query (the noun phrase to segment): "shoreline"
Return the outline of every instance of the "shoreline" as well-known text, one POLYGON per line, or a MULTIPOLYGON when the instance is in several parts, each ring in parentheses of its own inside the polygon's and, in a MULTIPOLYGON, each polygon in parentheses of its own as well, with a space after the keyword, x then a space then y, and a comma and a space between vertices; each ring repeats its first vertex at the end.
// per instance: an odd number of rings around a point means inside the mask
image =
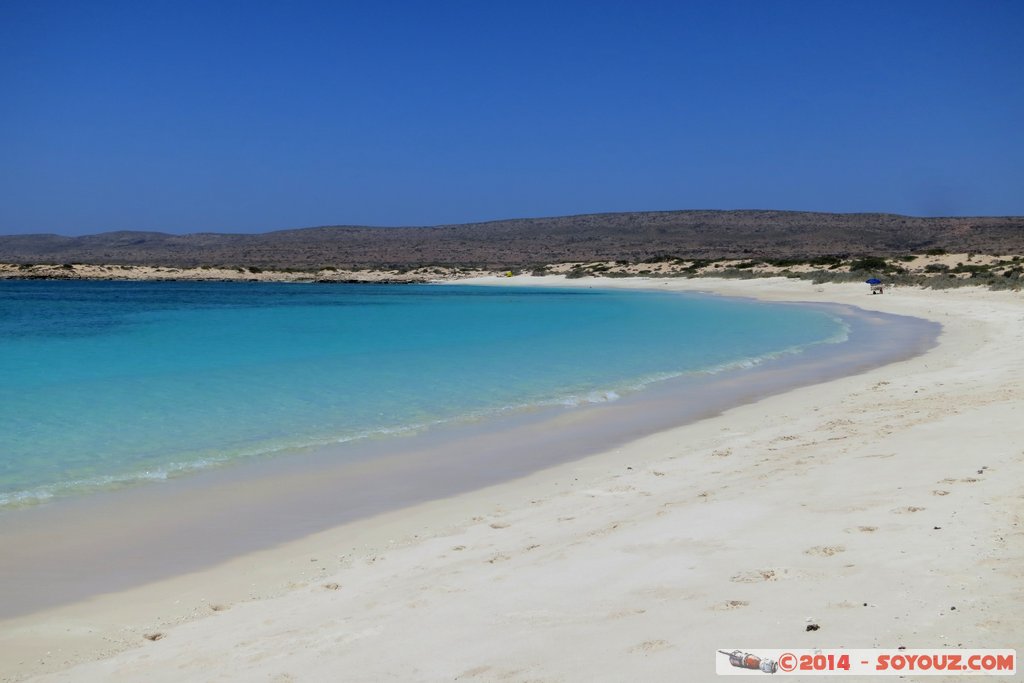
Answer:
MULTIPOLYGON (((291 565, 285 573, 293 577, 289 582, 295 584, 295 576, 304 577, 309 586, 303 588, 297 587, 276 602, 284 601, 286 609, 298 610, 300 603, 315 610, 323 606, 325 595, 331 595, 329 600, 360 600, 362 591, 346 591, 346 584, 363 582, 367 593, 376 594, 380 600, 381 576, 375 574, 380 567, 377 560, 369 559, 386 557, 389 565, 392 561, 411 563, 405 568, 419 570, 423 573, 435 574, 439 572, 443 575, 447 569, 450 583, 453 563, 462 564, 465 558, 495 552, 492 556, 479 560, 471 569, 459 570, 469 572, 470 583, 484 593, 476 595, 486 602, 496 597, 486 587, 492 578, 485 573, 499 571, 508 564, 526 563, 522 571, 541 571, 541 576, 557 583, 563 571, 552 571, 551 565, 542 571, 543 560, 554 562, 557 558, 549 554, 550 550, 535 554, 542 559, 533 560, 526 551, 511 552, 499 547, 511 537, 524 542, 523 534, 540 540, 543 536, 546 542, 538 544, 538 548, 556 548, 566 558, 559 561, 572 563, 575 559, 578 569, 581 551, 573 550, 577 545, 584 545, 589 553, 600 552, 608 542, 600 539, 628 539, 632 538, 642 546, 649 545, 656 546, 660 544, 648 535, 641 534, 641 529, 661 524, 662 517, 671 517, 676 514, 693 515, 703 506, 721 499, 726 503, 732 494, 727 491, 737 485, 736 477, 742 481, 745 476, 757 476, 723 470, 723 463, 732 463, 736 460, 727 460, 736 454, 737 448, 730 440, 756 439, 765 430, 783 430, 791 425, 776 421, 769 425, 759 425, 760 431, 755 429, 743 434, 735 434, 735 427, 724 427, 739 421, 742 425, 749 421, 757 426, 760 412, 766 410, 778 419, 780 410, 785 413, 796 413, 790 419, 794 425, 811 417, 815 413, 828 408, 831 402, 843 403, 843 394, 836 393, 848 388, 862 392, 876 391, 870 383, 873 376, 889 372, 900 376, 901 383, 906 383, 908 376, 913 379, 915 371, 918 375, 944 371, 945 366, 939 370, 929 370, 928 365, 932 363, 954 367, 971 351, 977 352, 979 345, 993 345, 990 339, 979 340, 977 326, 963 325, 958 323, 971 319, 971 310, 958 310, 959 318, 954 317, 953 330, 948 324, 938 348, 922 356, 867 372, 838 379, 822 384, 796 389, 729 410, 724 414, 644 437, 638 441, 618 447, 609 452, 594 455, 584 459, 558 465, 526 476, 516 480, 434 502, 426 503, 410 508, 321 533, 290 544, 245 558, 236 558, 221 566, 195 576, 180 576, 114 596, 102 596, 84 603, 57 609, 51 612, 3 622, 0 626, 0 642, 3 646, 5 665, 9 662, 13 665, 1 667, 5 670, 26 673, 62 666, 64 661, 71 663, 77 660, 93 658, 100 651, 142 644, 146 653, 165 653, 172 657, 176 647, 183 647, 191 632, 203 632, 204 628, 213 628, 212 620, 239 622, 241 630, 249 629, 254 633, 259 632, 259 625, 252 615, 272 609, 269 605, 275 600, 257 600, 243 604, 236 604, 229 612, 225 609, 215 609, 210 605, 225 607, 249 598, 276 594, 273 590, 250 590, 258 581, 250 581, 250 585, 243 587, 237 584, 244 583, 238 577, 253 578, 273 563, 291 565), (587 525, 598 524, 598 530, 608 528, 600 525, 610 519, 608 515, 616 518, 626 514, 628 519, 608 523, 617 525, 606 533, 594 534, 584 533, 582 537, 575 531, 566 537, 561 525, 551 522, 547 514, 541 515, 545 508, 550 513, 551 509, 566 504, 572 509, 581 508, 587 512, 587 525), (217 614, 177 628, 156 642, 149 642, 141 638, 140 631, 147 629, 166 629, 168 623, 184 620, 204 612, 217 614), (698 483, 704 487, 695 493, 691 500, 681 500, 667 507, 661 499, 666 496, 674 498, 680 495, 680 491, 674 490, 668 485, 673 483, 685 490, 694 487, 694 482, 689 480, 696 474, 702 474, 704 478, 698 483), (36 662, 31 662, 32 642, 52 652, 56 651, 46 663, 41 666, 36 662), (469 539, 474 539, 473 543, 459 543, 464 549, 455 551, 459 556, 458 560, 451 559, 453 551, 447 546, 452 536, 469 539), (9 646, 16 643, 20 645, 19 654, 23 659, 19 662, 11 662, 9 646), (166 596, 177 595, 179 607, 168 608, 160 595, 166 596), (631 512, 620 510, 613 506, 609 507, 608 502, 617 500, 630 503, 626 506, 631 512), (810 416, 793 410, 792 405, 804 401, 810 416), (141 618, 147 608, 152 613, 163 613, 162 618, 145 620, 141 618), (121 630, 121 637, 117 645, 110 646, 111 631, 121 630), (592 490, 604 493, 587 494, 583 489, 584 485, 591 485, 592 490), (340 589, 336 592, 322 586, 337 583, 340 589), (630 469, 625 471, 622 465, 628 460, 630 469), (437 552, 445 557, 430 560, 437 552), (344 548, 344 557, 338 555, 338 548, 344 548), (729 449, 728 455, 713 454, 729 449), (499 509, 495 509, 495 501, 502 501, 499 509), (297 557, 305 561, 305 566, 300 566, 297 557), (63 634, 59 637, 49 635, 58 631, 63 634), (503 519, 515 519, 514 523, 505 523, 503 519), (105 644, 100 648, 96 648, 100 639, 105 644), (633 495, 636 490, 649 495, 633 495), (366 544, 362 545, 354 539, 366 540, 366 544), (630 527, 622 532, 617 531, 623 526, 630 527), (105 622, 109 628, 105 631, 102 626, 105 622), (621 486, 625 486, 624 490, 613 490, 621 486), (317 557, 311 557, 309 553, 316 553, 317 557), (61 643, 62 647, 56 648, 56 643, 61 643), (728 435, 721 431, 728 428, 728 435), (234 583, 234 591, 228 589, 234 583), (71 632, 74 636, 62 635, 71 632), (95 635, 102 631, 104 636, 95 635), (124 624, 130 624, 127 631, 124 624), (586 484, 578 484, 581 479, 586 484), (479 514, 469 514, 475 510, 479 514), (505 538, 492 538, 498 535, 505 538), (91 627, 93 634, 87 632, 91 627), (705 444, 701 448, 696 444, 705 444), (181 633, 183 637, 175 635, 181 633)), ((532 285, 543 284, 547 286, 563 283, 567 286, 597 286, 601 287, 618 286, 644 287, 658 289, 669 288, 690 291, 714 290, 719 293, 752 295, 777 300, 792 300, 796 297, 811 301, 816 300, 823 301, 840 299, 839 303, 855 303, 862 306, 869 302, 875 308, 897 308, 896 312, 910 315, 923 313, 930 314, 931 319, 939 318, 948 323, 941 308, 930 309, 920 304, 930 302, 933 308, 943 300, 949 300, 954 298, 970 300, 973 294, 976 303, 979 296, 996 301, 1015 302, 1011 295, 968 291, 953 294, 907 290, 900 290, 885 297, 869 298, 862 296, 867 293, 858 286, 846 285, 827 285, 815 287, 802 282, 782 281, 723 281, 713 282, 705 280, 693 281, 638 282, 610 281, 603 280, 594 282, 553 280, 548 282, 538 282, 539 278, 524 278, 527 282, 522 282, 518 279, 492 278, 494 284, 509 285, 523 284, 532 285), (915 300, 908 302, 904 294, 915 300)), ((737 559, 724 547, 705 538, 695 538, 692 548, 679 544, 666 548, 657 549, 655 563, 673 558, 685 564, 694 560, 694 553, 708 555, 694 566, 699 566, 705 561, 712 564, 725 562, 732 565, 737 559)), ((673 651, 676 661, 682 656, 688 662, 692 656, 693 662, 712 661, 710 656, 688 646, 684 646, 666 638, 644 641, 644 643, 656 643, 642 650, 641 660, 648 664, 660 662, 666 663, 665 654, 673 651)), ((91 665, 92 669, 77 671, 74 676, 95 676, 105 679, 114 669, 125 672, 135 665, 142 666, 143 650, 135 649, 126 652, 117 659, 91 665)), ((732 501, 732 512, 742 512, 747 507, 761 508, 762 512, 770 509, 773 502, 784 503, 788 502, 786 495, 779 498, 780 491, 776 489, 763 491, 759 487, 740 501, 732 501)), ((751 592, 759 587, 780 585, 792 582, 782 580, 782 572, 774 569, 766 570, 772 572, 771 578, 758 579, 753 574, 750 581, 744 580, 731 581, 735 593, 751 592)), ((737 604, 724 609, 696 610, 710 621, 717 622, 731 614, 756 612, 761 617, 766 616, 757 609, 753 610, 747 609, 758 601, 737 599, 737 604)), ((437 601, 437 595, 425 596, 432 591, 413 585, 418 579, 408 579, 403 584, 401 576, 389 574, 390 580, 397 581, 399 586, 407 592, 402 599, 423 599, 429 603, 437 601), (425 593, 418 598, 419 593, 425 593)), ((341 648, 343 651, 331 656, 347 657, 346 662, 363 662, 361 671, 365 676, 359 680, 372 680, 375 674, 383 674, 382 670, 373 668, 372 663, 352 653, 349 648, 341 648)), ((706 583, 714 578, 706 576, 699 580, 694 576, 695 585, 686 591, 679 587, 673 588, 693 595, 680 597, 681 605, 685 607, 704 599, 696 595, 703 592, 710 596, 710 591, 700 591, 702 579, 706 583)), ((809 459, 812 470, 832 467, 841 469, 845 462, 837 462, 834 456, 830 458, 827 453, 817 453, 811 456, 802 456, 809 459)), ((483 619, 489 629, 497 629, 506 635, 516 635, 525 625, 516 621, 501 620, 497 623, 483 619)), ((840 557, 840 553, 856 553, 854 548, 835 550, 838 546, 819 546, 823 548, 832 548, 831 552, 821 551, 811 562, 824 562, 824 558, 840 557)), ((786 473, 779 471, 781 463, 775 463, 771 457, 751 465, 757 467, 763 466, 774 475, 786 481, 786 473)), ((558 671, 557 665, 537 661, 532 664, 539 671, 554 673, 558 671)), ((814 444, 799 443, 805 440, 801 435, 782 435, 795 437, 779 442, 784 444, 794 441, 799 442, 791 445, 813 449, 814 444)), ((369 618, 377 617, 394 627, 399 626, 388 621, 393 609, 374 615, 372 609, 367 612, 369 618)), ((715 519, 715 531, 724 533, 730 526, 727 514, 725 518, 715 519)), ((1000 483, 1005 487, 1011 485, 1009 481, 994 482, 989 478, 983 482, 981 478, 973 484, 982 483, 986 485, 970 487, 977 490, 1000 483)), ((808 642, 803 635, 794 635, 793 640, 782 645, 802 647, 808 642)), ((444 669, 444 674, 454 676, 460 673, 454 662, 448 662, 444 665, 452 668, 444 669)), ((1001 466, 1008 468, 1016 462, 1012 453, 1001 455, 1004 461, 1001 466)), ((875 405, 865 408, 843 409, 861 414, 881 409, 875 405)), ((996 647, 1002 645, 1013 647, 1012 639, 1006 643, 974 643, 978 646, 996 647)), ((562 598, 556 594, 544 593, 540 597, 549 598, 554 603, 559 603, 562 598)), ((563 611, 563 619, 571 619, 574 610, 567 606, 563 611)), ((837 424, 825 430, 841 431, 851 425, 837 424)), ((891 425, 889 433, 880 436, 887 437, 900 434, 900 430, 891 425)), ((789 472, 790 479, 810 476, 806 472, 795 474, 789 472)), ((798 582, 812 582, 814 576, 800 576, 798 582)), ((877 463, 889 465, 890 457, 874 456, 881 458, 877 463)), ((642 615, 655 610, 645 608, 644 612, 632 616, 643 621, 642 615)), ((935 497, 943 502, 955 498, 950 491, 946 493, 951 497, 935 497)), ((839 490, 834 492, 841 498, 849 495, 849 491, 839 490)), ((755 541, 754 545, 762 550, 775 550, 755 541)), ((687 629, 681 628, 673 637, 678 640, 687 629)), ((857 538, 839 536, 852 545, 857 538)), ((857 646, 848 639, 840 644, 850 647, 857 646)), ((489 280, 475 280, 470 284, 488 284, 489 280)), ((405 666, 409 666, 414 654, 403 660, 405 666)), ((679 585, 687 585, 686 577, 679 577, 679 585)), ((818 639, 818 643, 835 645, 838 643, 818 639)), ((503 580, 516 583, 511 575, 505 575, 503 580)), ((640 583, 650 583, 651 578, 640 577, 640 583)), ((747 639, 745 643, 761 646, 763 644, 747 639)), ((280 586, 276 593, 282 593, 287 587, 287 581, 284 586, 280 586)), ((1015 633, 1019 638, 1020 632, 1018 619, 1015 633)), ((178 650, 178 655, 183 657, 188 650, 178 650)), ((478 649, 484 643, 469 643, 478 649)), ((391 673, 406 671, 410 669, 393 669, 391 673)), ((833 569, 844 566, 833 561, 833 569)), ((895 644, 881 642, 880 646, 895 646, 895 644)), ((631 660, 629 655, 621 655, 625 661, 631 660)), ((921 645, 937 645, 937 643, 922 642, 921 645)), ((558 624, 547 624, 557 631, 558 624)), ((662 674, 655 674, 655 678, 666 673, 670 670, 664 669, 662 674)), ((700 628, 702 621, 690 625, 700 628)), ((202 658, 196 653, 194 660, 198 662, 202 658)), ((269 583, 281 581, 280 575, 269 583)), ((921 388, 914 391, 926 390, 926 385, 922 384, 921 388)), ((616 633, 615 629, 609 626, 609 633, 616 633)), ((837 440, 844 441, 852 437, 846 436, 837 440)), ((1020 372, 1019 362, 1013 368, 1020 372)), ((533 593, 527 593, 525 597, 533 597, 533 593)), ((614 596, 606 596, 612 603, 614 596)), ((439 633, 435 637, 440 638, 445 634, 439 633)), ((747 576, 740 572, 734 576, 747 576)), ((53 680, 70 680, 58 677, 53 680)), ((882 380, 892 385, 892 380, 882 380)), ((720 647, 728 643, 716 643, 720 647)), ((465 670, 470 670, 472 666, 466 666, 465 670)), ((451 600, 456 602, 457 594, 451 600)), ((282 643, 288 640, 282 636, 282 643)), ((880 524, 876 530, 884 528, 880 524)), ((757 621, 756 617, 747 621, 757 621)), ((520 591, 526 589, 519 585, 520 591)), ((391 569, 383 568, 386 573, 391 569)), ((236 670, 233 665, 229 670, 236 670)), ((912 505, 907 507, 924 507, 912 505)), ((582 610, 582 602, 578 607, 582 610)), ((222 639, 221 644, 227 646, 222 639)), ((589 561, 582 564, 590 565, 589 561)), ((783 450, 778 448, 768 450, 783 450)), ((866 534, 875 532, 860 532, 866 534)), ((228 662, 232 665, 238 662, 228 662)), ((534 660, 539 659, 531 655, 534 660)), ((520 655, 525 656, 520 650, 520 655)))
POLYGON ((476 268, 459 268, 426 266, 402 269, 377 267, 356 269, 331 267, 307 270, 220 266, 188 267, 109 264, 22 264, 0 263, 0 280, 24 281, 41 280, 120 282, 204 282, 342 284, 421 284, 443 279, 478 277, 491 274, 492 271, 476 268))
MULTIPOLYGON (((93 494, 106 494, 135 486, 176 481, 213 469, 228 468, 274 457, 288 457, 303 453, 329 451, 338 458, 358 457, 363 444, 431 431, 459 429, 460 425, 506 420, 510 416, 571 406, 576 409, 590 404, 616 401, 637 391, 690 377, 697 378, 737 368, 751 368, 765 361, 791 356, 797 361, 807 355, 841 349, 849 353, 854 345, 835 346, 848 335, 848 327, 844 322, 834 337, 765 352, 759 355, 729 360, 700 369, 658 372, 610 380, 571 392, 563 386, 552 389, 553 393, 533 398, 510 398, 507 402, 484 407, 472 406, 451 414, 424 418, 416 422, 395 422, 382 426, 365 428, 362 432, 325 430, 315 437, 307 437, 293 424, 291 443, 280 440, 271 444, 254 443, 247 446, 245 455, 232 458, 210 451, 197 463, 187 458, 177 458, 166 465, 159 463, 114 474, 94 473, 63 482, 38 483, 0 494, 0 545, 3 539, 3 515, 93 494)), ((836 322, 844 315, 860 319, 864 315, 848 309, 796 304, 810 311, 816 310, 836 322)), ((878 355, 877 363, 888 362, 884 357, 902 354, 900 349, 875 348, 872 355, 878 355)), ((430 289, 422 285, 416 291, 429 292, 439 285, 449 292, 461 294, 460 290, 435 282, 430 289)), ((6 617, 3 593, 0 589, 0 618, 6 617)), ((896 328, 905 323, 893 318, 889 323, 896 328)), ((775 309, 783 314, 786 304, 775 304, 775 309)), ((919 342, 903 340, 900 344, 915 344, 919 342)), ((666 293, 651 291, 664 298, 666 293)), ((675 300, 683 295, 669 294, 675 300)), ((201 284, 194 291, 202 292, 201 284)))
POLYGON ((502 483, 633 441, 637 438, 689 424, 736 407, 801 386, 817 384, 914 356, 934 346, 938 325, 841 306, 798 303, 844 321, 844 342, 816 342, 795 353, 783 351, 760 358, 752 367, 744 363, 714 371, 689 373, 651 383, 612 402, 566 406, 552 403, 438 424, 409 434, 298 449, 269 458, 257 458, 158 482, 144 482, 110 491, 96 491, 0 513, 0 543, 7 551, 0 561, 0 619, 8 619, 212 567, 224 561, 368 517, 502 483), (51 569, 45 582, 33 579, 39 570, 68 567, 63 574, 51 569), (874 344, 878 335, 885 335, 889 344, 874 344), (107 519, 127 520, 113 527, 107 519))

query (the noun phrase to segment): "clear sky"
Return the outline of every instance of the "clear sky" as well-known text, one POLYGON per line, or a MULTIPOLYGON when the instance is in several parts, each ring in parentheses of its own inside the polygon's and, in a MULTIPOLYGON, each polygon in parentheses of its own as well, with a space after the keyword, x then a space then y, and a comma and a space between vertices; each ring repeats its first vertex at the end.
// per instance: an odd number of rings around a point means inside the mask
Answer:
POLYGON ((204 1, 4 0, 0 5, 0 233, 50 232, 76 234, 122 229, 241 232, 329 224, 422 225, 518 217, 635 210, 766 208, 851 212, 880 211, 922 215, 1024 215, 1024 0, 684 2, 518 1, 204 1))

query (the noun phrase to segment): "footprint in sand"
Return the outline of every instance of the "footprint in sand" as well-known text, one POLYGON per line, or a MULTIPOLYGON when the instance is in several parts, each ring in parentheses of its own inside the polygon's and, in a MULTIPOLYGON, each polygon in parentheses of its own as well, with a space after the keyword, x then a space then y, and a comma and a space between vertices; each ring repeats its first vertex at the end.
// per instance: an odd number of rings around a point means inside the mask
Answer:
POLYGON ((633 609, 629 609, 611 613, 607 618, 612 620, 616 620, 639 615, 646 613, 646 610, 641 608, 637 608, 633 609))
POLYGON ((860 532, 863 533, 872 533, 878 530, 877 526, 860 525, 860 526, 844 529, 846 533, 860 532))
POLYGON ((940 496, 944 496, 949 495, 950 492, 945 490, 933 490, 931 495, 940 496))
POLYGON ((494 522, 489 525, 492 529, 502 529, 507 528, 511 525, 505 522, 494 522))
POLYGON ((586 535, 589 537, 601 537, 612 533, 619 529, 622 525, 622 522, 613 522, 607 526, 590 532, 586 535))
POLYGON ((762 569, 738 573, 730 578, 731 582, 746 583, 755 583, 765 581, 775 581, 778 577, 775 569, 762 569))
POLYGON ((473 678, 490 671, 493 667, 484 665, 486 666, 478 666, 463 672, 456 676, 455 680, 461 680, 469 678, 473 678))
POLYGON ((628 652, 635 653, 639 653, 644 654, 658 651, 670 648, 671 644, 667 641, 658 639, 660 640, 652 640, 641 643, 630 648, 628 652))
POLYGON ((815 556, 829 557, 846 551, 845 546, 839 545, 837 546, 814 546, 804 551, 805 554, 815 556))
POLYGON ((713 605, 711 609, 717 611, 725 611, 739 609, 750 605, 749 601, 742 600, 729 600, 724 602, 713 605))
POLYGON ((926 508, 918 506, 906 506, 908 507, 897 508, 890 511, 895 514, 902 514, 919 512, 925 510, 926 508))

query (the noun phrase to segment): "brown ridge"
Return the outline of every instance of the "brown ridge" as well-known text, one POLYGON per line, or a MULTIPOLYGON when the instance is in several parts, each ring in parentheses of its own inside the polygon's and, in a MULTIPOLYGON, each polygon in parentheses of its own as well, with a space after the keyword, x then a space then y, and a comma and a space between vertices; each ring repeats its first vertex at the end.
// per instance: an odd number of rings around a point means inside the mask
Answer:
POLYGON ((336 226, 286 230, 257 234, 198 233, 182 235, 151 232, 111 232, 79 237, 52 235, 0 235, 0 262, 158 265, 184 267, 247 265, 271 268, 367 267, 474 266, 497 268, 572 261, 626 260, 634 262, 664 256, 693 259, 764 258, 806 258, 829 255, 852 256, 892 256, 931 249, 996 254, 1024 252, 1024 217, 965 217, 925 218, 885 214, 847 214, 743 210, 616 213, 504 220, 481 223, 424 227, 368 227, 336 226))

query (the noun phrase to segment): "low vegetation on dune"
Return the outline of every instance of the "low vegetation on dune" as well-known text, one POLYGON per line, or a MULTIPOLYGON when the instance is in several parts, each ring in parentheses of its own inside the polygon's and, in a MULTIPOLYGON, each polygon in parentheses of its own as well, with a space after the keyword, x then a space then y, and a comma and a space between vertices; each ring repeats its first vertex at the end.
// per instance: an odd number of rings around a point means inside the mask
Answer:
POLYGON ((347 269, 340 267, 266 269, 255 266, 186 268, 114 265, 64 264, 0 264, 0 279, 182 280, 333 283, 408 283, 450 280, 486 275, 560 275, 571 279, 640 277, 677 278, 715 277, 747 279, 762 277, 786 277, 816 282, 861 282, 876 277, 887 285, 914 285, 933 288, 982 285, 994 289, 1020 290, 1024 285, 1024 257, 972 254, 948 254, 943 250, 933 250, 932 254, 904 255, 892 258, 824 256, 805 259, 689 259, 657 256, 637 263, 628 260, 575 262, 494 268, 471 268, 440 266, 347 269))
POLYGON ((1024 255, 1000 256, 968 253, 950 254, 943 249, 934 249, 927 253, 915 255, 907 254, 889 258, 875 257, 848 257, 834 256, 797 259, 692 260, 677 258, 667 258, 636 263, 618 262, 595 262, 563 264, 534 270, 533 274, 563 274, 569 278, 594 277, 719 277, 730 278, 785 277, 809 280, 816 283, 833 282, 861 282, 875 277, 890 285, 915 285, 933 288, 982 285, 995 289, 1020 290, 1024 285, 1024 255))

